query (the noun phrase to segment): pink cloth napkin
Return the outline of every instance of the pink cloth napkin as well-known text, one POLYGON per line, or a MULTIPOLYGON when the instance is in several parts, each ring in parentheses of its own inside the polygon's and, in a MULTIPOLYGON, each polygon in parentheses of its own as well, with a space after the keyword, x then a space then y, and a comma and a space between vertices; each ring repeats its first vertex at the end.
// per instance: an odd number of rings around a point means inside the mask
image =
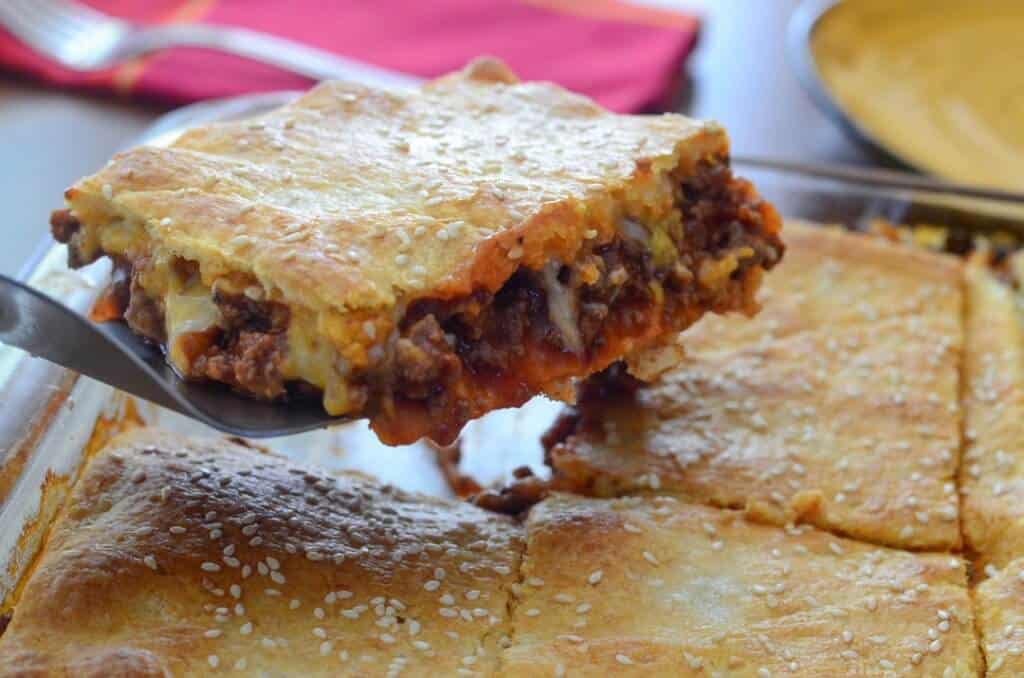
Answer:
MULTIPOLYGON (((87 0, 87 4, 105 13, 143 23, 198 22, 245 27, 285 37, 381 67, 427 78, 456 70, 476 56, 493 55, 506 61, 522 78, 550 80, 591 97, 616 112, 654 111, 666 105, 675 91, 682 64, 696 43, 699 21, 689 14, 637 5, 620 0, 290 0, 87 0)), ((59 67, 0 29, 0 68, 26 74, 54 85, 117 93, 177 104, 209 98, 272 90, 308 88, 310 80, 275 68, 217 52, 186 48, 167 50, 100 73, 81 74, 59 67)))

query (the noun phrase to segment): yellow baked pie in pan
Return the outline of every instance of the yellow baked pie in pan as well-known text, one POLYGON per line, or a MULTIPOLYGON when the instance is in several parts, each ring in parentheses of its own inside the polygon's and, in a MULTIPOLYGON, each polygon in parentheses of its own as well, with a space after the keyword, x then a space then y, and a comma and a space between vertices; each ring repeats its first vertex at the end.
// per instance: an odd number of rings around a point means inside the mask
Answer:
POLYGON ((118 269, 104 311, 165 348, 169 362, 186 378, 219 382, 259 399, 285 399, 317 394, 330 414, 368 418, 385 443, 406 443, 427 435, 442 443, 452 440, 466 421, 493 409, 518 405, 539 392, 564 393, 569 380, 597 371, 625 355, 672 337, 707 311, 755 311, 753 296, 762 274, 782 256, 778 215, 748 184, 730 173, 727 136, 720 126, 677 116, 620 116, 548 83, 520 83, 501 63, 484 60, 412 92, 398 93, 339 83, 322 83, 296 102, 258 119, 209 125, 188 131, 168 148, 133 148, 66 192, 67 207, 52 216, 53 234, 69 245, 72 266, 109 256, 118 269))

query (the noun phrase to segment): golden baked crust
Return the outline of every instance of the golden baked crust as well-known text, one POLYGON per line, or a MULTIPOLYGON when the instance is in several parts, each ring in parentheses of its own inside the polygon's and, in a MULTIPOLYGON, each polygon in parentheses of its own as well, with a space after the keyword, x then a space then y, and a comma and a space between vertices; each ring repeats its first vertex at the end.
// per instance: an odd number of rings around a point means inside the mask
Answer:
POLYGON ((624 396, 582 396, 570 434, 548 451, 560 487, 602 497, 655 489, 720 507, 745 508, 777 524, 800 520, 863 540, 900 547, 946 549, 959 545, 958 504, 955 485, 960 433, 957 372, 960 356, 959 338, 928 322, 899 318, 850 329, 838 336, 829 331, 806 332, 773 342, 731 352, 691 356, 656 383, 624 396))
POLYGON ((294 468, 286 461, 230 442, 191 440, 151 431, 122 436, 88 465, 20 597, 11 624, 0 639, 0 675, 137 676, 191 676, 264 670, 273 675, 427 675, 493 672, 500 637, 506 632, 509 588, 515 580, 523 547, 521 526, 468 505, 408 495, 354 475, 335 478, 294 468))
POLYGON ((806 527, 788 530, 749 523, 737 513, 679 503, 669 498, 631 498, 609 501, 558 495, 536 506, 529 517, 527 554, 523 562, 524 583, 516 599, 514 644, 503 652, 503 669, 508 675, 525 676, 671 675, 786 676, 888 675, 975 676, 981 671, 962 559, 950 555, 906 553, 854 542, 806 527))
POLYGON ((501 63, 485 61, 406 94, 341 83, 323 83, 294 103, 257 120, 210 125, 187 132, 168 148, 137 147, 67 191, 68 211, 54 214, 54 234, 72 245, 72 263, 84 263, 104 254, 116 259, 131 279, 131 304, 121 310, 133 328, 168 346, 169 359, 188 377, 218 380, 260 398, 284 398, 289 382, 306 382, 321 391, 330 414, 370 415, 386 442, 410 442, 427 433, 447 443, 466 420, 495 408, 520 404, 536 392, 557 390, 570 377, 582 376, 692 323, 706 311, 755 310, 752 298, 763 271, 779 258, 778 217, 749 186, 728 173, 728 141, 721 127, 676 116, 619 116, 548 83, 520 83, 501 63), (515 307, 490 333, 506 341, 513 366, 469 360, 466 345, 480 342, 488 311, 510 305, 523 285, 544 293, 523 298, 523 305, 545 303, 551 325, 533 331, 546 341, 517 339, 511 322, 528 315, 515 307), (601 331, 586 333, 584 291, 628 288, 630 279, 644 298, 593 312, 601 331), (631 243, 650 272, 614 267, 631 243), (414 323, 430 314, 438 321, 416 333, 414 323), (216 326, 230 335, 207 336, 216 326))
POLYGON ((765 279, 758 294, 761 310, 756 318, 744 319, 708 315, 679 338, 688 353, 747 347, 759 341, 766 342, 798 332, 829 327, 838 334, 846 328, 894 316, 917 317, 929 316, 959 326, 962 306, 962 262, 956 257, 926 251, 879 237, 860 235, 841 228, 787 220, 783 236, 787 249, 785 258, 765 279))
POLYGON ((983 650, 987 666, 986 676, 993 678, 1010 677, 1024 675, 1024 557, 1009 563, 994 576, 985 580, 974 590, 975 612, 983 650))
POLYGON ((968 265, 966 274, 967 286, 964 373, 965 452, 960 474, 965 542, 976 555, 979 570, 990 563, 1000 568, 1014 558, 1024 556, 1024 436, 1020 430, 1024 419, 1024 317, 1020 299, 1011 286, 998 279, 989 267, 986 255, 978 254, 968 265))

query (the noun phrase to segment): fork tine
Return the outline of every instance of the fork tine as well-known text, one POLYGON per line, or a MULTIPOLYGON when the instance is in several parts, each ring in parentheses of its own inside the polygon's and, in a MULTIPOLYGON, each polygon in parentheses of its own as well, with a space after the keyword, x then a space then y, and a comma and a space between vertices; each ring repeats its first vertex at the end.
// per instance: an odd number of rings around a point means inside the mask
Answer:
POLYGON ((81 30, 95 27, 100 24, 108 21, 113 18, 94 10, 86 5, 65 0, 35 0, 36 6, 48 12, 52 19, 81 30))
POLYGON ((11 32, 36 50, 67 65, 72 66, 65 57, 68 47, 94 36, 101 29, 112 24, 115 20, 82 5, 69 3, 62 0, 0 0, 0 17, 11 32))
POLYGON ((103 22, 102 18, 96 19, 91 15, 79 12, 79 6, 73 6, 58 0, 29 0, 26 4, 23 0, 19 5, 27 5, 23 10, 29 20, 35 21, 41 31, 56 35, 62 39, 71 40, 97 27, 98 22, 103 22))
POLYGON ((11 33, 37 50, 51 56, 56 56, 56 48, 52 34, 35 18, 36 8, 31 0, 8 0, 0 3, 0 18, 11 33))

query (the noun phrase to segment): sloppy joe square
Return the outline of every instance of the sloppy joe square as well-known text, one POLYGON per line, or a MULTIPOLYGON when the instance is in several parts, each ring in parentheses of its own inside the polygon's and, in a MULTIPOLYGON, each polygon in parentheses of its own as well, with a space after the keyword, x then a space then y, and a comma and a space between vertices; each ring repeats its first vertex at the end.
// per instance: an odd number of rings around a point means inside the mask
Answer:
POLYGON ((516 579, 523 546, 523 529, 511 520, 467 505, 406 494, 357 475, 334 477, 293 466, 287 461, 229 441, 193 440, 145 430, 120 438, 88 464, 15 604, 13 618, 0 640, 0 675, 207 675, 216 673, 321 676, 494 674, 499 640, 506 632, 509 589, 516 579))
POLYGON ((958 393, 961 344, 958 326, 926 317, 896 317, 847 327, 840 334, 824 328, 728 351, 691 354, 653 384, 642 385, 621 371, 609 372, 583 389, 579 402, 547 436, 548 456, 559 488, 606 497, 638 492, 663 492, 714 506, 748 510, 777 525, 800 521, 862 540, 899 547, 949 549, 960 544, 958 498, 955 484, 960 442, 958 393))
POLYGON ((322 82, 295 102, 258 118, 205 125, 189 130, 166 148, 140 147, 125 152, 66 192, 66 206, 51 218, 54 237, 69 244, 70 264, 79 266, 106 255, 119 271, 104 307, 163 350, 184 379, 219 382, 252 397, 283 402, 317 394, 327 414, 368 419, 386 444, 412 443, 424 435, 448 444, 467 421, 495 409, 518 406, 537 393, 565 392, 569 381, 599 370, 627 354, 670 339, 706 312, 751 311, 761 275, 782 257, 778 216, 749 183, 731 174, 726 133, 719 125, 678 116, 621 116, 550 83, 521 82, 502 63, 485 59, 411 91, 392 91, 343 82, 322 82))
POLYGON ((669 497, 635 497, 604 501, 557 494, 534 508, 527 523, 527 550, 523 565, 523 583, 513 603, 514 643, 502 653, 503 669, 510 675, 670 675, 805 676, 902 674, 974 676, 981 670, 962 560, 950 555, 909 553, 855 542, 807 527, 786 529, 750 523, 737 513, 682 503, 669 497))

